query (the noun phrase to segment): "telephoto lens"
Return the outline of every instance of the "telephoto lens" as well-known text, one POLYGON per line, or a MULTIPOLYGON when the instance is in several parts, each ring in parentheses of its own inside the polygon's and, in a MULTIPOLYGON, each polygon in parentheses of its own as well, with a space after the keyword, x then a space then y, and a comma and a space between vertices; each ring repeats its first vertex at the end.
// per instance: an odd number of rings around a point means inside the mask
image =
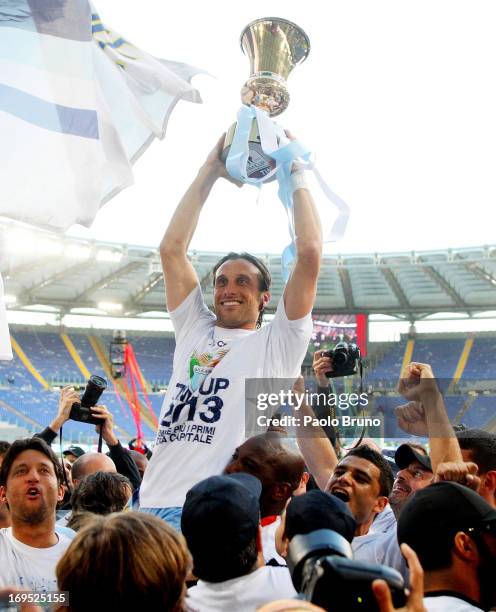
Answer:
POLYGON ((107 387, 107 383, 105 379, 99 376, 95 375, 91 375, 87 383, 85 390, 81 399, 81 406, 89 408, 95 406, 100 398, 103 392, 107 387))
POLYGON ((84 392, 80 402, 76 402, 72 405, 69 418, 76 421, 96 425, 100 425, 102 420, 92 415, 91 408, 97 404, 103 392, 107 387, 107 381, 102 377, 95 375, 91 375, 88 381, 84 392))

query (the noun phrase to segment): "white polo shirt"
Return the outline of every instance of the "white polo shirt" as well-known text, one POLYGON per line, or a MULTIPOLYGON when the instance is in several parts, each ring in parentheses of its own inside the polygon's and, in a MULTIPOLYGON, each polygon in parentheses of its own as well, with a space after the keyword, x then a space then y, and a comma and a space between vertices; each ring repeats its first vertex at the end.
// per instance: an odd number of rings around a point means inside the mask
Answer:
POLYGON ((267 603, 281 599, 289 599, 294 598, 298 595, 293 586, 288 568, 282 567, 274 567, 264 566, 246 575, 219 583, 208 583, 200 580, 197 585, 189 589, 186 600, 187 608, 192 612, 217 612, 221 611, 238 612, 254 612, 259 607, 267 603))
POLYGON ((424 596, 423 602, 427 612, 483 612, 482 608, 478 607, 474 604, 453 594, 447 595, 441 593, 439 594, 433 594, 429 596, 424 596))

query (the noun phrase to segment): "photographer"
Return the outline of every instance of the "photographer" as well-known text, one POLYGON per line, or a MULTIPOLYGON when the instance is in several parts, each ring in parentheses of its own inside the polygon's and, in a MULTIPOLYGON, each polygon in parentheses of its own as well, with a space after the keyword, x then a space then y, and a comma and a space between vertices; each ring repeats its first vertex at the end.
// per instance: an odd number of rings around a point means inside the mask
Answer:
MULTIPOLYGON (((320 419, 327 417, 329 413, 329 409, 325 401, 321 400, 333 391, 330 378, 325 375, 333 371, 333 365, 331 357, 328 356, 328 351, 319 350, 314 353, 312 366, 318 387, 317 390, 318 396, 318 400, 313 407, 314 414, 320 419)), ((336 451, 338 451, 338 437, 335 428, 331 426, 324 426, 322 429, 336 451)))
MULTIPOLYGON (((101 430, 102 438, 108 446, 109 452, 109 456, 114 463, 118 473, 128 477, 134 490, 138 489, 141 482, 141 478, 137 466, 129 452, 123 448, 119 440, 114 433, 113 416, 106 406, 98 405, 91 408, 91 412, 94 417, 102 420, 102 425, 95 425, 95 430, 99 435, 101 430)), ((35 435, 51 445, 56 438, 64 423, 69 420, 71 409, 73 404, 80 401, 80 395, 71 387, 64 387, 61 392, 59 401, 59 405, 57 414, 48 427, 41 432, 35 435)))

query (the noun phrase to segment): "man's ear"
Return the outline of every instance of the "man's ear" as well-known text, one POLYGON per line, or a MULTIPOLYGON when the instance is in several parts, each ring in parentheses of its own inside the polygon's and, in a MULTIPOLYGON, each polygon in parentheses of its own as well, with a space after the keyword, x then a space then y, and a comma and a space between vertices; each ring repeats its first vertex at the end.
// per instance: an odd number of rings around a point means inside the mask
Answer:
POLYGON ((6 492, 6 488, 3 484, 1 487, 0 485, 0 503, 7 503, 6 492))
POLYGON ((260 311, 264 309, 267 305, 269 302, 271 298, 271 296, 270 292, 263 292, 261 296, 261 298, 259 308, 260 311))
POLYGON ((470 535, 464 532, 457 532, 454 538, 453 542, 453 546, 454 554, 466 562, 472 562, 477 560, 479 553, 476 545, 470 535))
POLYGON ((377 499, 376 503, 374 506, 373 511, 377 513, 381 513, 386 507, 388 502, 388 498, 384 496, 379 496, 377 499))
POLYGON ((496 470, 491 470, 482 476, 482 481, 480 486, 479 493, 486 499, 492 499, 496 501, 496 470))
POLYGON ((58 487, 58 492, 57 499, 59 502, 63 500, 64 496, 64 488, 62 484, 59 484, 58 487))

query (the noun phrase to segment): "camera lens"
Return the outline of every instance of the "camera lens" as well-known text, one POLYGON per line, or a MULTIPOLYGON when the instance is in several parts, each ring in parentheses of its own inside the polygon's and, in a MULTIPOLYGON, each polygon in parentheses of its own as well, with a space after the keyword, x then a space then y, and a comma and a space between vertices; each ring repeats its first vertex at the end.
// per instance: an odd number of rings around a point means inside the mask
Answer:
POLYGON ((336 349, 334 352, 333 357, 333 361, 335 366, 345 365, 347 361, 348 356, 347 351, 344 347, 340 349, 336 349))
POLYGON ((81 405, 88 408, 96 405, 100 397, 107 386, 107 383, 105 379, 101 377, 96 375, 92 375, 89 379, 83 395, 81 399, 81 405))

